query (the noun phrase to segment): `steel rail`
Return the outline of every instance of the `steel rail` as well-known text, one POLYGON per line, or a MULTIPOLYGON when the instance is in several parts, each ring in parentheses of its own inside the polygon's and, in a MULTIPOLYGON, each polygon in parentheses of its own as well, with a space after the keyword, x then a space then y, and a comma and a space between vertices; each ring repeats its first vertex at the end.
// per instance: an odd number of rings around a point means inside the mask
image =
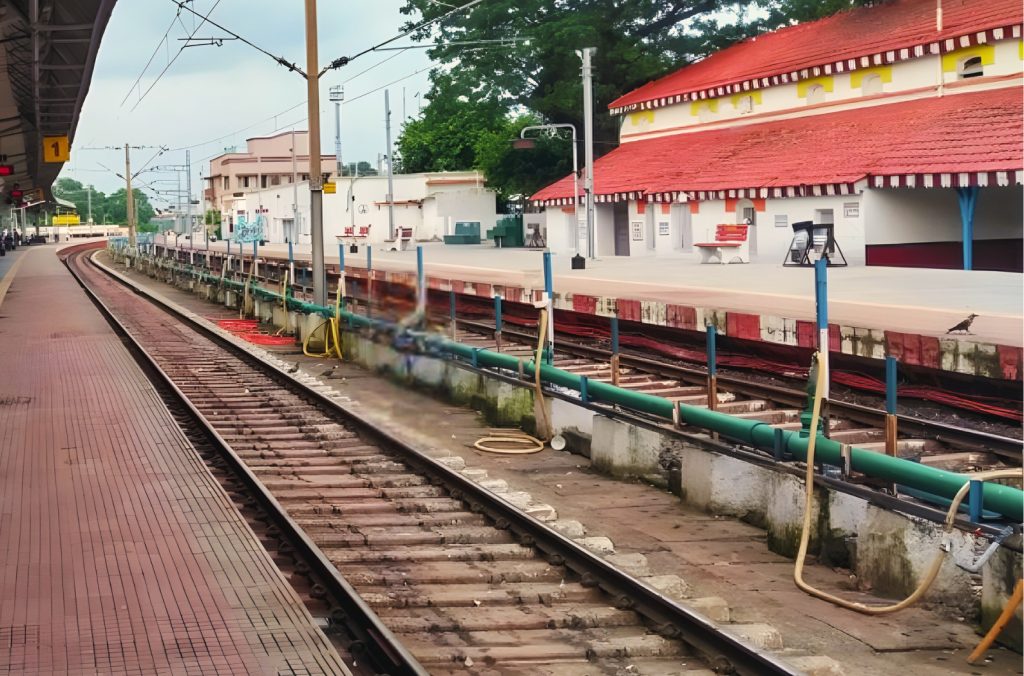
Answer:
MULTIPOLYGON (((401 643, 338 571, 322 551, 293 519, 208 420, 195 406, 103 300, 91 289, 69 261, 74 257, 77 261, 88 254, 88 249, 71 253, 63 260, 70 272, 149 376, 155 376, 173 395, 228 464, 230 469, 271 519, 281 535, 289 542, 298 556, 310 566, 310 571, 326 588, 329 596, 344 613, 344 618, 332 617, 335 621, 339 620, 355 639, 348 648, 372 664, 378 673, 425 676, 429 673, 401 643)), ((137 288, 127 287, 137 293, 137 288)), ((162 304, 159 308, 168 311, 162 304)))
POLYGON ((615 599, 618 607, 635 611, 650 620, 662 636, 682 640, 703 654, 719 672, 757 675, 798 674, 792 667, 755 648, 739 637, 716 626, 705 617, 677 603, 651 587, 625 573, 460 473, 435 460, 399 438, 378 427, 366 417, 340 404, 309 386, 295 380, 283 370, 256 357, 186 313, 167 303, 164 299, 113 271, 97 265, 99 269, 137 294, 145 297, 162 309, 248 364, 257 368, 285 387, 315 402, 324 410, 341 418, 357 432, 376 444, 398 452, 413 469, 446 486, 453 498, 467 501, 472 511, 484 513, 501 527, 507 527, 517 534, 522 544, 536 547, 545 553, 552 564, 558 563, 574 570, 582 579, 598 586, 615 599))

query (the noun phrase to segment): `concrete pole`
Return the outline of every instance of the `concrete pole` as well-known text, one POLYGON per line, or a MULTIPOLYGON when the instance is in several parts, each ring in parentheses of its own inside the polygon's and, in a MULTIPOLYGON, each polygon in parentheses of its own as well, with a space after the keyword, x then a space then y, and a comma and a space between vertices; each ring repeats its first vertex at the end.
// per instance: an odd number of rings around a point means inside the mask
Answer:
POLYGON ((125 151, 125 167, 126 189, 126 217, 128 222, 129 234, 129 247, 134 250, 137 246, 136 225, 134 210, 134 199, 132 191, 131 179, 130 150, 130 146, 127 142, 124 147, 125 151))
POLYGON ((580 255, 579 216, 579 179, 577 138, 575 126, 572 126, 572 136, 573 186, 574 219, 573 236, 576 244, 575 249, 577 255, 580 255))
POLYGON ((336 163, 337 177, 339 181, 343 175, 343 170, 341 130, 341 108, 344 97, 344 90, 343 86, 338 86, 334 95, 335 111, 335 141, 336 163))
MULTIPOLYGON (((193 235, 192 219, 191 176, 190 151, 186 149, 186 226, 190 235, 193 235)), ((193 246, 196 243, 192 240, 190 240, 193 246)))
POLYGON ((389 239, 397 239, 395 232, 394 215, 393 171, 393 153, 391 137, 391 114, 389 102, 389 90, 385 89, 385 110, 387 154, 388 168, 388 193, 387 197, 388 205, 389 229, 389 239))
POLYGON ((309 136, 309 174, 312 252, 313 302, 318 305, 327 306, 327 295, 324 257, 321 153, 320 144, 319 71, 318 56, 316 0, 306 0, 306 23, 308 106, 309 136))
POLYGON ((288 237, 289 241, 294 241, 296 232, 298 229, 298 205, 297 201, 298 197, 297 182, 297 156, 295 132, 294 127, 291 132, 292 168, 293 202, 293 213, 292 226, 288 237))
POLYGON ((89 224, 92 224, 93 219, 92 215, 91 198, 92 187, 90 184, 87 188, 87 193, 88 215, 88 220, 89 224))
POLYGON ((593 259, 595 255, 595 235, 593 151, 593 101, 592 78, 592 56, 596 49, 591 47, 582 49, 583 69, 583 84, 585 136, 585 165, 586 169, 584 190, 586 199, 587 242, 587 257, 593 259))

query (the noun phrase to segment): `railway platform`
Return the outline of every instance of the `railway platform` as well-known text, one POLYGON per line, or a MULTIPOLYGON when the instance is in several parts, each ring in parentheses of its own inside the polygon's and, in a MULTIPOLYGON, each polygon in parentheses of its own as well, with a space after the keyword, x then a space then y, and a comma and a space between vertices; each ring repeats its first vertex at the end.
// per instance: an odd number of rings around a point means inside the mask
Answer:
MULTIPOLYGON (((1024 370, 1024 315, 1021 310, 1024 297, 1018 273, 853 266, 829 269, 830 351, 877 361, 891 354, 905 365, 1001 380, 1020 381, 1024 370), (947 332, 971 314, 976 315, 968 332, 947 332)), ((662 327, 695 331, 714 323, 720 335, 767 344, 767 349, 816 346, 814 274, 811 268, 785 268, 775 261, 728 265, 700 265, 692 255, 673 257, 623 257, 589 261, 586 270, 572 270, 568 256, 553 256, 555 308, 662 327)), ((541 250, 495 248, 490 245, 453 247, 428 242, 424 246, 425 271, 431 289, 489 298, 497 294, 513 302, 539 298, 544 288, 541 250)), ((373 279, 415 285, 416 251, 372 251, 373 279)), ((364 245, 354 254, 344 245, 348 275, 364 275, 368 257, 364 245)), ((279 263, 288 261, 288 246, 271 244, 258 249, 260 259, 279 263)), ((226 242, 197 243, 192 255, 225 255, 226 242)), ((309 245, 295 245, 294 258, 300 271, 310 261, 309 245)), ((339 261, 338 249, 328 246, 325 259, 331 275, 339 261)), ((179 240, 182 256, 189 256, 189 242, 179 240)), ((244 246, 243 255, 252 256, 251 244, 244 246)))
POLYGON ((348 674, 341 658, 180 429, 125 347, 58 259, 55 246, 33 246, 0 260, 0 556, 0 674, 100 673, 123 674, 348 674))

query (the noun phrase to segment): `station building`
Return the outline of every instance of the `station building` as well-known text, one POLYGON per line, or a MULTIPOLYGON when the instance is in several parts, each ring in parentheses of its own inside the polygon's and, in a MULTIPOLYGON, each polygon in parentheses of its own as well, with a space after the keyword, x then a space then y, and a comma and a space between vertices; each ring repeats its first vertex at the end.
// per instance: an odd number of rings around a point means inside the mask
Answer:
MULTIPOLYGON (((494 227, 497 217, 495 192, 486 186, 484 175, 476 171, 431 173, 397 174, 393 177, 393 199, 389 201, 387 176, 363 176, 334 179, 336 192, 323 194, 324 239, 328 246, 337 241, 399 248, 402 244, 399 233, 391 231, 392 210, 395 231, 401 230, 408 235, 404 242, 434 240, 453 233, 456 223, 462 221, 480 222, 482 231, 494 227)), ((309 244, 311 240, 309 183, 303 181, 293 185, 289 183, 245 192, 231 199, 229 212, 222 214, 223 234, 230 236, 233 224, 244 218, 249 224, 262 215, 265 238, 267 242, 309 244)))
MULTIPOLYGON (((749 248, 753 261, 784 261, 797 222, 833 223, 837 241, 851 264, 1022 271, 1022 93, 1022 6, 1018 0, 892 0, 758 36, 723 50, 624 95, 609 104, 610 114, 621 117, 620 146, 595 162, 596 256, 693 255, 695 242, 713 241, 717 224, 749 222, 749 248)), ((584 247, 585 228, 575 225, 571 175, 531 196, 540 208, 549 246, 568 253, 584 247)))

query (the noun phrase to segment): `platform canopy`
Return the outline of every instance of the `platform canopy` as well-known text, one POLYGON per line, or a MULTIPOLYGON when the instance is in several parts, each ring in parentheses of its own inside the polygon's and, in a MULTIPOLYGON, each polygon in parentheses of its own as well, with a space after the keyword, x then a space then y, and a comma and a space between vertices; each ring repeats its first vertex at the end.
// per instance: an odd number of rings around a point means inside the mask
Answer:
POLYGON ((116 0, 0 0, 0 155, 6 155, 6 163, 14 166, 14 175, 0 178, 0 182, 17 183, 25 190, 41 188, 47 196, 63 164, 43 162, 42 141, 44 137, 68 137, 69 142, 73 139, 84 100, 89 88, 99 44, 116 0))
MULTIPOLYGON (((1020 86, 1011 86, 966 94, 949 88, 943 97, 930 96, 903 102, 850 108, 840 111, 703 131, 695 131, 625 143, 595 162, 595 198, 599 203, 641 199, 662 202, 735 198, 770 198, 853 193, 861 180, 871 187, 970 187, 1020 184, 1024 178, 1024 155, 1020 141, 1024 133, 1022 100, 1020 86)), ((573 184, 571 175, 535 193, 530 200, 543 205, 572 204, 573 184)))

